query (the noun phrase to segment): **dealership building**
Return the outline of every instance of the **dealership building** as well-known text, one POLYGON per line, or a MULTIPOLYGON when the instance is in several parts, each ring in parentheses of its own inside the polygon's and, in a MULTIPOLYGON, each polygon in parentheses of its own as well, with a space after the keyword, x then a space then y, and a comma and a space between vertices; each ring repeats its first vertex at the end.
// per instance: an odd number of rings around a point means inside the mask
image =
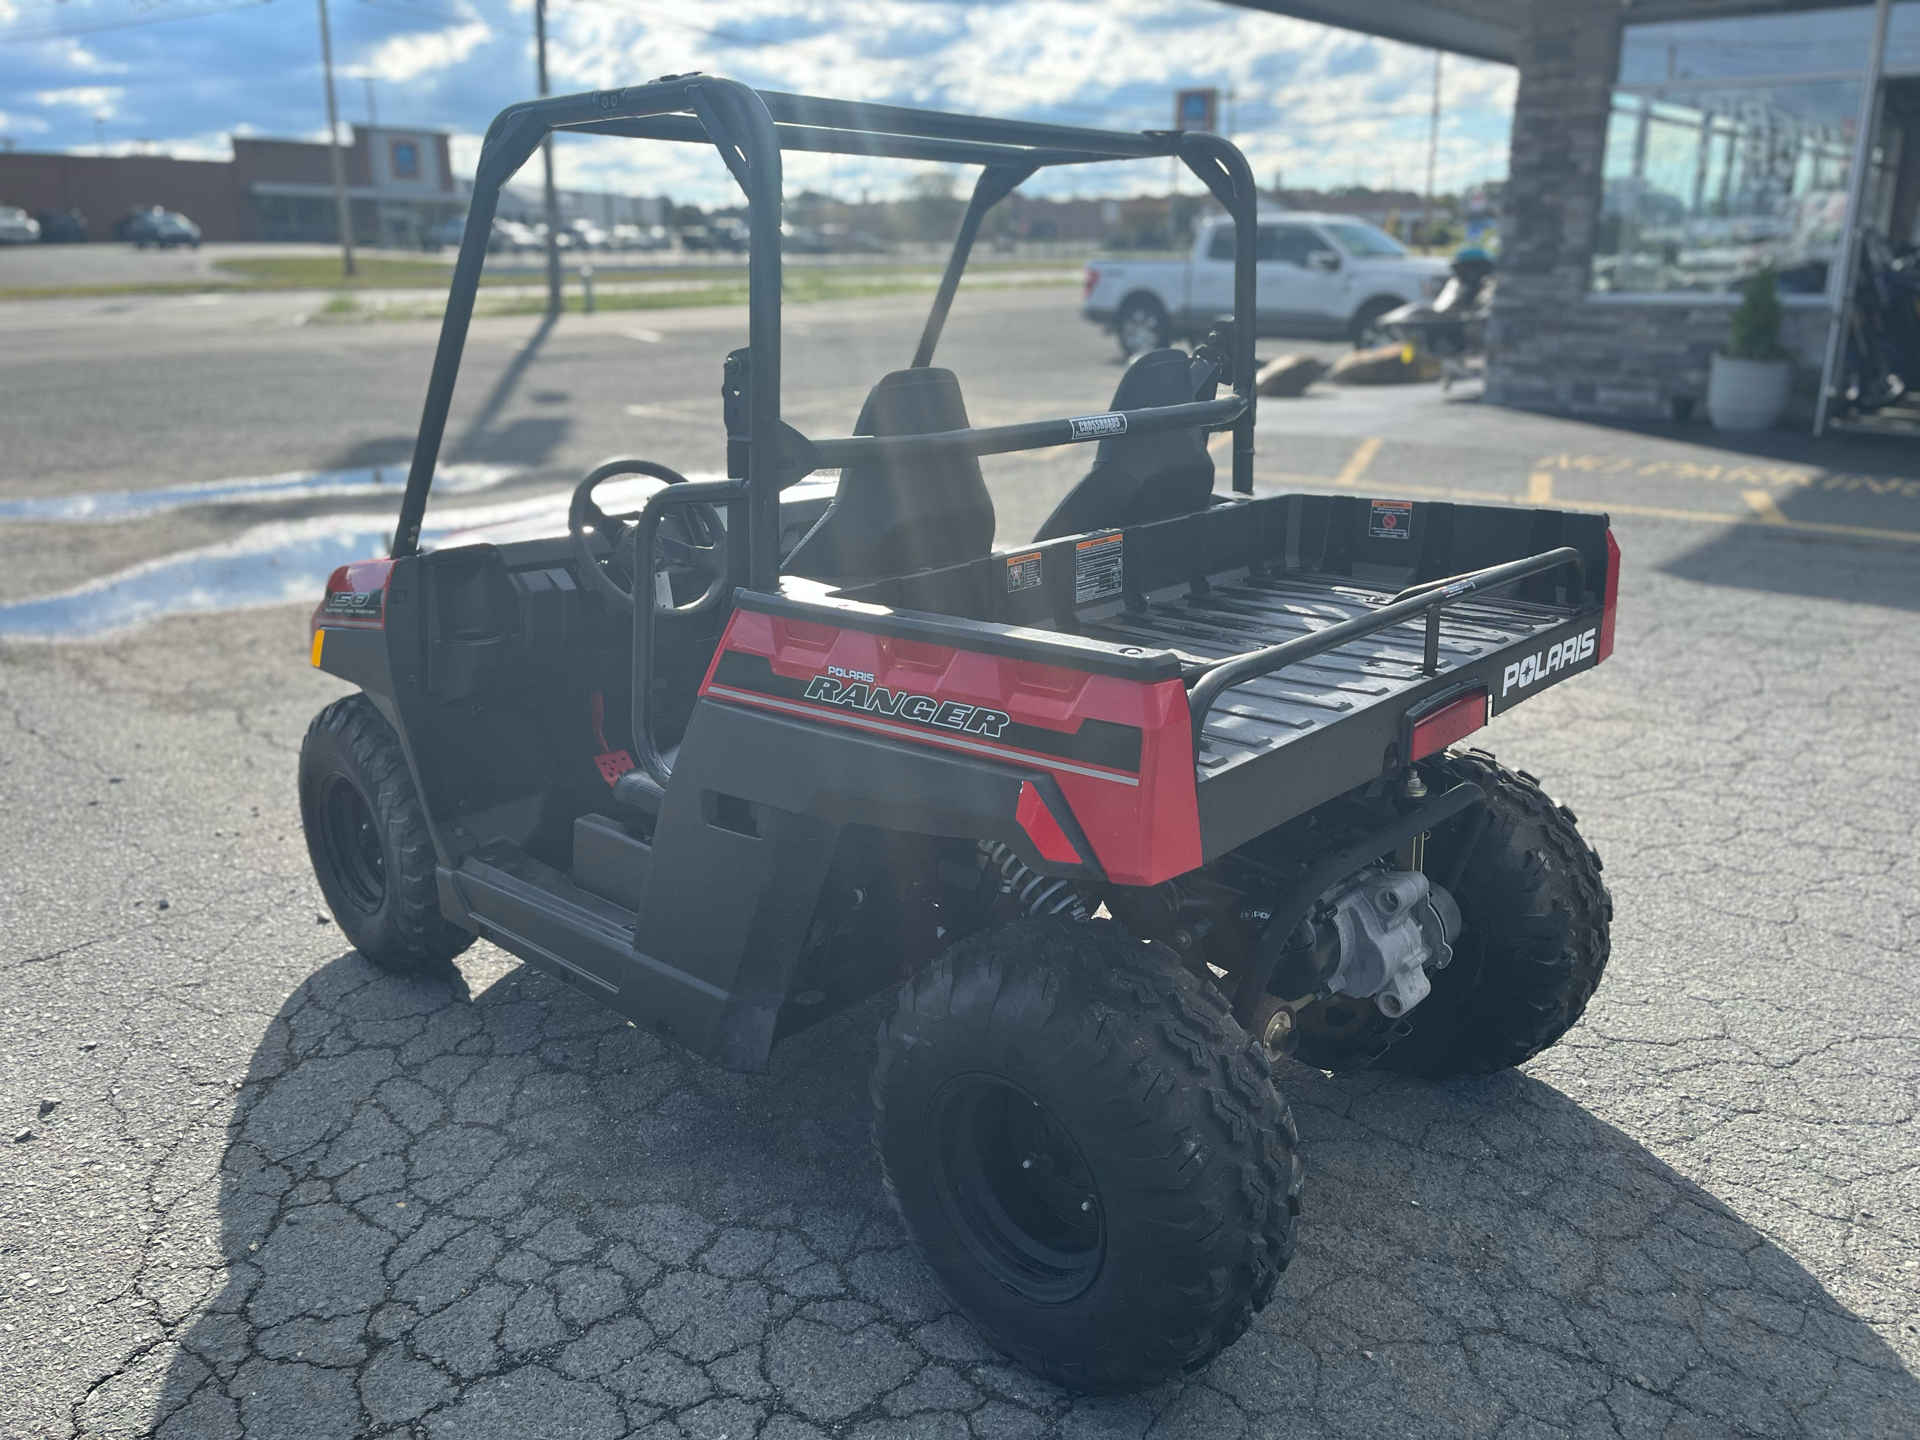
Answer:
POLYGON ((1797 411, 1811 421, 1823 373, 1835 364, 1839 301, 1855 258, 1920 244, 1920 0, 1827 4, 1685 3, 1651 0, 1235 0, 1247 6, 1514 66, 1519 70, 1486 396, 1497 403, 1576 414, 1685 419, 1703 402, 1711 353, 1724 343, 1744 279, 1769 264, 1780 278, 1785 340, 1798 362, 1797 411))
MULTIPOLYGON (((338 232, 332 173, 327 144, 234 136, 230 160, 189 160, 157 155, 111 156, 23 152, 0 153, 0 201, 33 212, 78 210, 88 218, 90 239, 111 239, 114 223, 131 209, 157 205, 185 213, 201 227, 204 240, 337 240, 338 232)), ((351 145, 340 147, 356 239, 364 243, 404 245, 417 243, 431 228, 466 208, 451 168, 447 133, 440 131, 354 125, 351 145)))

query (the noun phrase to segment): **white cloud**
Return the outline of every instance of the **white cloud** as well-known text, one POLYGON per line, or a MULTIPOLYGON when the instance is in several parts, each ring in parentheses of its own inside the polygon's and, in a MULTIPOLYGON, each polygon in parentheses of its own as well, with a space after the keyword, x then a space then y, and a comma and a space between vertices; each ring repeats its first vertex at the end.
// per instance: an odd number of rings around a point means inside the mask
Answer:
POLYGON ((40 91, 30 97, 35 103, 46 106, 73 106, 110 116, 116 113, 118 101, 125 92, 123 87, 85 86, 40 91))
MULTIPOLYGON (((729 74, 763 87, 1119 129, 1163 128, 1171 123, 1173 90, 1198 85, 1222 90, 1221 111, 1264 185, 1278 171, 1289 186, 1424 184, 1432 52, 1268 14, 1194 0, 1032 0, 996 5, 900 0, 734 0, 723 12, 635 0, 588 0, 555 16, 553 66, 556 88, 605 88, 668 71, 696 69, 729 74)), ((1443 120, 1436 172, 1441 189, 1504 174, 1515 76, 1510 68, 1448 57, 1443 69, 1443 120)), ((729 183, 711 155, 686 153, 664 158, 590 160, 569 145, 562 168, 570 183, 588 183, 589 175, 669 178, 654 187, 729 199, 729 183)), ((912 171, 902 165, 789 154, 788 188, 810 184, 898 191, 912 171)), ((1055 174, 1030 183, 1037 189, 1165 190, 1167 167, 1159 162, 1091 175, 1055 174)))
POLYGON ((396 35, 380 43, 361 64, 363 72, 379 80, 398 82, 409 81, 431 72, 448 70, 462 65, 475 50, 493 34, 492 27, 483 21, 475 20, 454 25, 442 30, 396 35))

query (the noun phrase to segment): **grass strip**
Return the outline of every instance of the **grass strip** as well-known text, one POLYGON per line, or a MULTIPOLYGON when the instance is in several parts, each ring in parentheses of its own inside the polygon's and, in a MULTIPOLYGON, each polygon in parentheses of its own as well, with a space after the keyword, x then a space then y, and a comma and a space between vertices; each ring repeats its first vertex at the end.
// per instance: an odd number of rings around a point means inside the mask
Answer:
MULTIPOLYGON (((900 276, 850 280, 789 274, 783 289, 783 304, 791 305, 932 291, 936 277, 900 276)), ((654 310, 700 306, 746 305, 749 288, 743 279, 735 283, 668 291, 601 290, 596 291, 596 310, 605 312, 654 310)), ((444 312, 444 302, 404 301, 389 304, 364 302, 356 293, 340 292, 310 318, 309 323, 366 323, 388 320, 438 319, 444 312)), ((543 314, 548 306, 543 292, 479 298, 474 309, 476 317, 543 314)), ((962 288, 974 290, 1064 286, 1078 282, 1076 276, 1065 275, 1058 279, 973 279, 962 288)), ((566 313, 583 313, 583 298, 577 284, 569 284, 563 298, 566 313)))

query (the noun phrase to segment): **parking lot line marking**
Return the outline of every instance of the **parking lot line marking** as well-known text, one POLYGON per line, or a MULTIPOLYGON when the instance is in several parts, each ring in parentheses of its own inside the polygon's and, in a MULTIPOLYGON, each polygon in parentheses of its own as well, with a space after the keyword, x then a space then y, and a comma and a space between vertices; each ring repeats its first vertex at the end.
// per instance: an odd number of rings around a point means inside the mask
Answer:
POLYGON ((1233 434, 1231 430, 1217 432, 1208 442, 1207 448, 1210 452, 1219 453, 1226 447, 1230 446, 1233 434))
POLYGON ((1757 490, 1748 490, 1743 493, 1743 498, 1760 522, 1772 525, 1784 525, 1790 522, 1769 493, 1757 490))
POLYGON ((1553 504, 1553 475, 1549 472, 1534 472, 1529 478, 1526 498, 1528 503, 1537 506, 1545 506, 1553 504))
MULTIPOLYGON (((1920 544, 1920 533, 1784 518, 1777 522, 1767 522, 1736 512, 1714 512, 1561 498, 1553 502, 1557 508, 1583 512, 1678 520, 1695 523, 1766 528, 1906 544, 1920 544)), ((1514 505, 1521 502, 1514 493, 1426 486, 1393 482, 1389 492, 1447 500, 1514 505)), ((1262 482, 1327 486, 1341 483, 1335 478, 1294 473, 1272 472, 1255 477, 1262 482)))
POLYGON ((1369 437, 1361 441, 1332 483, 1343 486, 1356 485, 1380 448, 1382 441, 1376 437, 1369 437))

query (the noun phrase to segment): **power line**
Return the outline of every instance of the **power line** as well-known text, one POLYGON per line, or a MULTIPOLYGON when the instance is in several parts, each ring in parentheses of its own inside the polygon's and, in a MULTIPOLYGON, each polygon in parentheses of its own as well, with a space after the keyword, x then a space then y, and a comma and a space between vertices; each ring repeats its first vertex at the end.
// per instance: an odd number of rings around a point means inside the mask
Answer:
POLYGON ((240 3, 227 4, 178 13, 151 15, 26 32, 17 31, 0 34, 0 45, 66 38, 136 27, 194 19, 258 7, 272 0, 240 0, 240 3))

